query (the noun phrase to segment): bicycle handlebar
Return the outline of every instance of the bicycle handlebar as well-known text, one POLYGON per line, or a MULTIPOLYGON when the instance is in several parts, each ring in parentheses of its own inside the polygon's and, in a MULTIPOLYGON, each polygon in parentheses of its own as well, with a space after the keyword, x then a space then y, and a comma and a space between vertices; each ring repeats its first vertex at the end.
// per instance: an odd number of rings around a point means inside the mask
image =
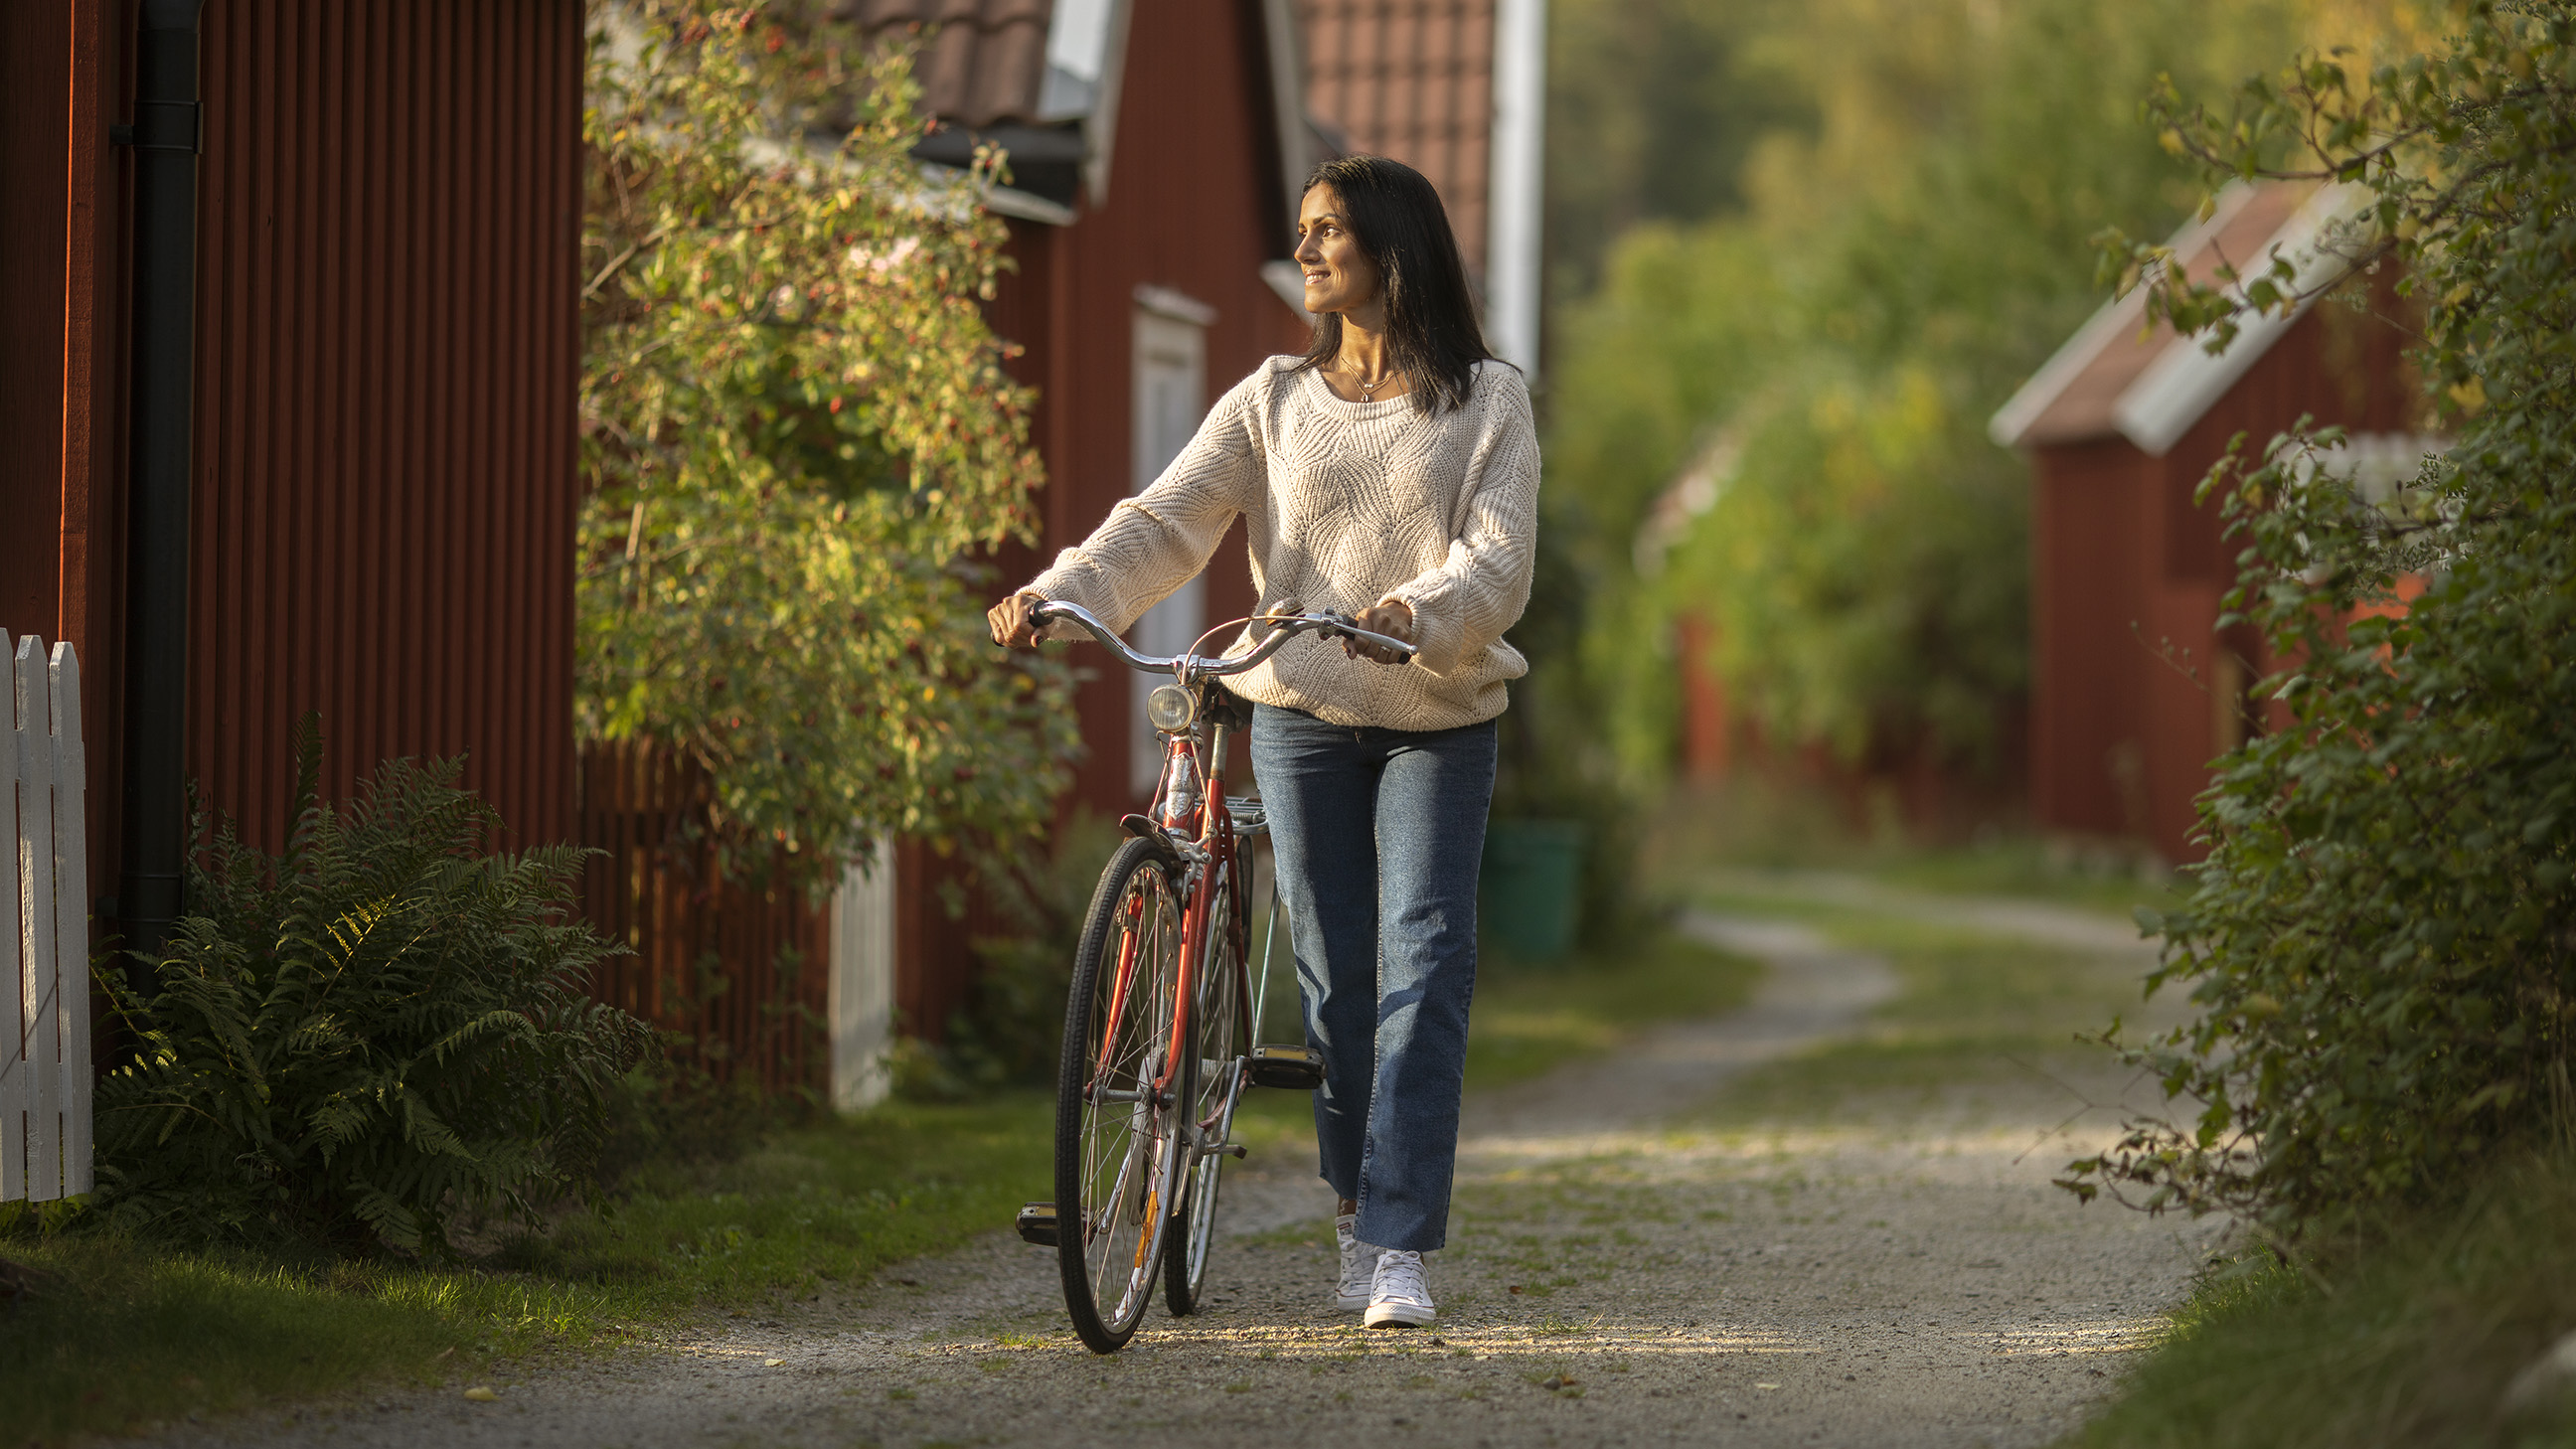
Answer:
POLYGON ((1131 667, 1152 671, 1176 671, 1184 666, 1189 674, 1221 677, 1245 672, 1271 657, 1295 635, 1309 632, 1370 643, 1393 650, 1409 661, 1419 653, 1412 643, 1360 628, 1351 616, 1329 613, 1258 615, 1244 622, 1269 627, 1270 633, 1250 652, 1241 656, 1217 657, 1190 655, 1152 656, 1134 650, 1087 611, 1070 603, 1047 601, 1036 604, 1029 613, 1032 620, 1043 623, 1061 620, 1076 624, 1131 667))

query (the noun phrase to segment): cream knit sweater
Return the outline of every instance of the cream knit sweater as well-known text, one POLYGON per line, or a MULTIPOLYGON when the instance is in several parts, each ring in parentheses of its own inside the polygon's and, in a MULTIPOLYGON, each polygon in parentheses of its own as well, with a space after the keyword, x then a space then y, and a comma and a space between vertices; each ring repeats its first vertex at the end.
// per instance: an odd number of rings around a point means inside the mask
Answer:
MULTIPOLYGON (((1501 637, 1527 605, 1532 568, 1540 462, 1526 388, 1518 371, 1497 362, 1479 363, 1465 405, 1435 418, 1416 415, 1410 396, 1364 404, 1342 400, 1313 372, 1292 372, 1298 358, 1271 357, 1215 405, 1190 444, 1149 489, 1119 503, 1089 539, 1065 551, 1024 591, 1079 605, 1119 632, 1205 566, 1237 515, 1247 520, 1252 578, 1262 610, 1290 601, 1308 610, 1347 611, 1400 599, 1413 611, 1418 658, 1403 666, 1346 658, 1340 644, 1305 634, 1228 686, 1250 700, 1308 712, 1334 724, 1426 731, 1492 719, 1506 708, 1506 682, 1526 674, 1526 660, 1501 637)), ((1060 622, 1051 637, 1085 637, 1060 622)), ((1246 634, 1226 650, 1238 654, 1253 646, 1246 634)))

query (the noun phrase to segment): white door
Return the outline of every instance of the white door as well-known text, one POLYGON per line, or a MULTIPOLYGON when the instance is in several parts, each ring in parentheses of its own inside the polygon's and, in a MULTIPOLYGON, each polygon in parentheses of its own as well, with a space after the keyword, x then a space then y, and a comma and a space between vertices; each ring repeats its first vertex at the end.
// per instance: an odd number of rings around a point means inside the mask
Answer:
MULTIPOLYGON (((1134 315, 1132 496, 1148 487, 1188 444, 1206 413, 1204 325, 1170 315, 1172 310, 1139 307, 1134 315)), ((1169 656, 1187 648, 1207 625, 1203 577, 1195 577, 1144 615, 1130 632, 1130 643, 1141 652, 1169 656)), ((1131 670, 1131 789, 1141 800, 1152 791, 1162 762, 1158 741, 1145 722, 1145 695, 1169 677, 1131 670)))

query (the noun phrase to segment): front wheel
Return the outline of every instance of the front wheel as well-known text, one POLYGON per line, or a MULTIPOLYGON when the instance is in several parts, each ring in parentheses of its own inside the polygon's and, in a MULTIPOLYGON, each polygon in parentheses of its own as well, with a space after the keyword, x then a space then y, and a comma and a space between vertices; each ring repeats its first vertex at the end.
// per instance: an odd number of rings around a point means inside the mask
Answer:
POLYGON ((1069 1314, 1079 1336, 1094 1352, 1113 1353, 1132 1337, 1155 1288, 1187 1148, 1177 1124, 1177 1103, 1157 1100, 1156 1080, 1165 1074, 1181 950, 1181 919, 1172 879, 1148 842, 1132 839, 1121 846, 1101 878, 1076 952, 1059 1073, 1055 1152, 1059 1262, 1069 1314))

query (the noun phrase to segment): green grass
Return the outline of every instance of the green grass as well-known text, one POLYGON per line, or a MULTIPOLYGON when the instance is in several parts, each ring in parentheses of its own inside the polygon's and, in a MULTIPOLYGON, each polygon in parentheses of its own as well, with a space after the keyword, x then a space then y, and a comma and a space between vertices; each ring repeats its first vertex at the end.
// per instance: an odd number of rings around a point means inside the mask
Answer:
POLYGON ((1471 1015, 1466 1079, 1470 1090, 1490 1088, 1538 1076, 1573 1059, 1609 1052, 1640 1029, 1656 1023, 1714 1016, 1741 1006, 1762 974, 1760 965, 1668 932, 1660 932, 1631 950, 1583 953, 1555 966, 1498 962, 1481 969, 1471 1015))
POLYGON ((1882 957, 1898 975, 1899 995, 1872 1013, 1862 1030, 1811 1052, 1755 1070, 1730 1085, 1713 1110, 1730 1121, 1836 1117, 1843 1107, 1893 1093, 1925 1096, 1965 1085, 2020 1080, 2105 1060, 2101 1048, 2076 1042, 2077 1033, 2100 1031, 2119 1013, 2134 1018, 2140 1010, 2143 983, 2136 966, 2054 946, 1798 897, 1737 895, 1706 898, 1708 904, 1748 914, 1807 923, 1835 943, 1882 957))
POLYGON ((1938 893, 2021 897, 2093 909, 2125 918, 2134 906, 2162 904, 2185 879, 2141 871, 2138 859, 2114 842, 2052 843, 2027 833, 1987 829, 1970 843, 1928 843, 1907 833, 1881 808, 1871 824, 1847 820, 1833 800, 1820 792, 1750 777, 1721 786, 1677 792, 1649 827, 1646 859, 1658 890, 1689 894, 1698 873, 1710 865, 1756 871, 1838 871, 1893 885, 1938 893))
POLYGON ((734 1162, 701 1166, 659 1165, 640 1173, 605 1211, 573 1211, 544 1236, 507 1238, 486 1262, 450 1269, 268 1258, 241 1252, 186 1252, 77 1231, 0 1239, 0 1254, 52 1276, 48 1288, 0 1320, 0 1351, 15 1438, 45 1444, 197 1412, 240 1408, 375 1381, 433 1381, 495 1372, 493 1363, 554 1345, 629 1338, 703 1313, 775 1304, 1003 1225, 1021 1200, 1047 1195, 1050 1114, 1044 1099, 1023 1094, 966 1107, 893 1106, 853 1119, 775 1133, 734 1162))
POLYGON ((2392 1225, 2369 1250, 2328 1256, 2308 1275, 2278 1264, 2267 1253, 2209 1277, 2175 1316, 2169 1331, 2125 1381, 2119 1398, 2070 1442, 2094 1449, 2378 1449, 2382 1446, 2576 1445, 2576 1416, 2567 1404, 2521 1422, 2502 1422, 2497 1408, 2512 1377, 2576 1324, 2576 1164, 2562 1158, 2518 1160, 2499 1169, 2454 1210, 2392 1225))

